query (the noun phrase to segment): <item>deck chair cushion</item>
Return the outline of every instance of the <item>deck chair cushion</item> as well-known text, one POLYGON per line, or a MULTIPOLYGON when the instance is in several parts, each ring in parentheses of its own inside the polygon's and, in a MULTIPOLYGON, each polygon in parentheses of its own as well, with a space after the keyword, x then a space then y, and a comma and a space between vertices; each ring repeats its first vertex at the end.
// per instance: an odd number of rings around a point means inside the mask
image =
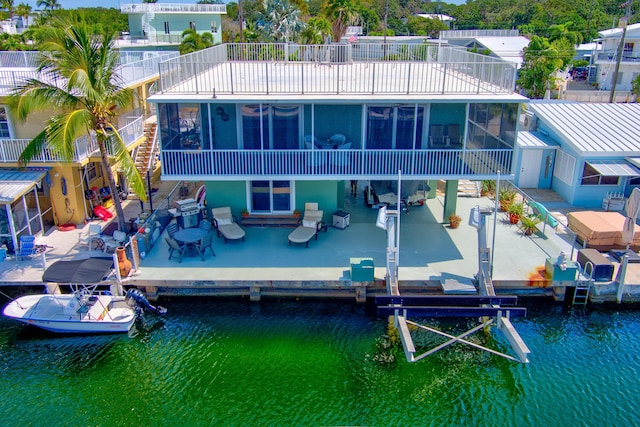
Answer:
POLYGON ((224 225, 228 225, 233 223, 233 219, 230 217, 216 217, 216 219, 218 226, 224 225))
POLYGON ((302 222, 302 226, 305 227, 314 228, 315 230, 317 222, 313 220, 303 220, 302 222))

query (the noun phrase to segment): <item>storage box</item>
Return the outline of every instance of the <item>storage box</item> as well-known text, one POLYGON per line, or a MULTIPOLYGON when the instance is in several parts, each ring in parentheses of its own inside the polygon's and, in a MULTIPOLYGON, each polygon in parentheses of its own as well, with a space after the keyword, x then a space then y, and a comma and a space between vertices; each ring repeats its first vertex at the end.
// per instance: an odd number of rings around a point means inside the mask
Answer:
POLYGON ((374 279, 374 264, 372 258, 350 258, 351 272, 351 278, 352 282, 372 282, 374 279))
POLYGON ((566 262, 566 267, 563 271, 559 265, 556 266, 557 258, 547 258, 545 265, 545 269, 547 274, 551 277, 553 281, 575 281, 577 277, 578 270, 578 266, 575 262, 568 260, 566 262))
POLYGON ((338 211, 333 214, 332 226, 336 228, 343 229, 347 228, 349 226, 350 222, 350 214, 344 211, 338 211))
POLYGON ((594 281, 612 281, 614 270, 614 265, 597 250, 589 248, 590 249, 582 249, 578 251, 577 260, 586 276, 591 275, 591 268, 587 269, 587 263, 592 263, 593 267, 593 274, 592 276, 594 281))

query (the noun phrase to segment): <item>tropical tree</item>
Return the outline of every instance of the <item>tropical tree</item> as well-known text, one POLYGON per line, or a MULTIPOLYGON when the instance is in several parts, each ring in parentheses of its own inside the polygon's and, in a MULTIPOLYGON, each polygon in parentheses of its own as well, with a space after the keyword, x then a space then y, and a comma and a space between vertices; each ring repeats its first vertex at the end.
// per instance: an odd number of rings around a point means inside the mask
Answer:
POLYGON ((636 78, 632 80, 632 92, 636 97, 636 102, 640 102, 640 75, 636 77, 636 78))
POLYGON ((183 31, 182 36, 182 40, 180 45, 179 50, 181 54, 185 54, 193 52, 207 48, 213 46, 214 41, 212 33, 206 32, 199 34, 195 29, 190 28, 183 31))
POLYGON ((331 24, 324 18, 310 18, 301 34, 302 43, 307 44, 320 44, 324 43, 325 37, 331 35, 331 24))
POLYGON ((347 27, 356 23, 359 19, 358 8, 357 4, 352 0, 329 0, 323 10, 323 13, 332 24, 332 36, 334 42, 339 42, 346 33, 347 27))
POLYGON ((23 18, 23 22, 25 27, 29 26, 28 25, 28 21, 29 17, 30 16, 32 11, 32 7, 29 5, 24 3, 20 3, 16 8, 16 14, 22 18, 23 18))
POLYGON ((528 91, 529 98, 543 98, 547 90, 555 86, 555 73, 563 67, 563 60, 559 55, 558 49, 550 43, 545 37, 533 36, 528 46, 524 49, 523 60, 523 65, 519 72, 520 76, 517 83, 524 89, 528 91))
POLYGON ((14 12, 14 1, 12 0, 2 0, 1 3, 2 7, 7 13, 9 19, 13 18, 14 12))
POLYGON ((265 0, 264 3, 265 12, 261 20, 257 26, 264 40, 279 42, 288 42, 297 38, 304 28, 304 24, 300 17, 300 12, 298 8, 287 0, 265 0))
POLYGON ((61 7, 60 3, 56 0, 37 0, 36 2, 36 6, 39 7, 43 7, 41 8, 48 9, 51 13, 56 9, 60 9, 61 7))
POLYGON ((55 25, 39 28, 40 50, 38 65, 39 78, 29 78, 18 84, 9 98, 9 104, 20 120, 26 121, 32 113, 45 110, 54 112, 45 122, 45 129, 26 146, 19 159, 25 165, 46 148, 66 161, 71 161, 75 153, 75 142, 78 137, 88 134, 94 136, 98 146, 103 170, 110 188, 120 230, 126 231, 125 218, 110 162, 110 151, 118 167, 123 173, 130 187, 142 200, 146 199, 144 183, 117 129, 116 109, 131 105, 133 98, 131 89, 124 88, 116 72, 119 56, 113 48, 114 34, 95 34, 90 32, 85 25, 56 20, 55 25))

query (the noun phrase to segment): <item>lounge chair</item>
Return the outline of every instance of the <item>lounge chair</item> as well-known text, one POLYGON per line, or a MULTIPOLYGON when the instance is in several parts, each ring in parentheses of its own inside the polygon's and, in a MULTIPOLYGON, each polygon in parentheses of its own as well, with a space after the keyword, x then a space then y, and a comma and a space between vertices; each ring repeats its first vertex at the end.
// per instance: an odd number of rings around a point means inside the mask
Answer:
POLYGON ((307 248, 310 240, 314 237, 317 241, 317 236, 319 231, 324 230, 326 233, 327 227, 323 220, 323 211, 321 210, 307 208, 301 221, 299 226, 288 235, 289 245, 295 243, 300 244, 304 243, 307 248))
POLYGON ((226 206, 227 207, 212 208, 213 224, 219 238, 221 233, 225 240, 225 245, 228 240, 236 240, 240 239, 245 240, 245 232, 237 223, 236 217, 232 215, 230 207, 226 206))
POLYGON ((444 129, 443 125, 439 124, 431 124, 430 127, 429 141, 431 147, 445 147, 446 143, 444 136, 444 129))
POLYGON ((16 257, 19 260, 23 260, 30 257, 35 254, 35 237, 31 235, 24 235, 20 237, 20 245, 19 250, 16 257))

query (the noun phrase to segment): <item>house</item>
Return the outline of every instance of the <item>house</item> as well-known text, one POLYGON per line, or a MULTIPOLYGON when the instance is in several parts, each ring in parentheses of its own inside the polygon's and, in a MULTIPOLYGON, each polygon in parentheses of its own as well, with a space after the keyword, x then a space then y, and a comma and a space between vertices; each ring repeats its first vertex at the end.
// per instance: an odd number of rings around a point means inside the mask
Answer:
POLYGON ((422 13, 419 13, 415 15, 417 16, 426 19, 436 20, 440 21, 444 24, 450 29, 452 24, 455 20, 456 19, 452 17, 444 14, 422 13))
MULTIPOLYGON (((613 86, 613 77, 615 73, 616 65, 618 58, 618 53, 623 33, 623 28, 615 28, 599 32, 599 38, 595 40, 601 45, 601 49, 593 51, 593 62, 597 67, 597 82, 601 90, 611 90, 613 86)), ((640 73, 640 22, 627 26, 620 60, 620 64, 616 86, 617 91, 631 91, 631 83, 640 73)))
POLYGON ((444 216, 455 212, 458 179, 494 179, 500 172, 505 178, 513 177, 511 170, 519 110, 526 98, 514 93, 516 70, 515 64, 453 48, 419 44, 413 45, 347 44, 308 46, 285 44, 224 44, 173 59, 160 64, 159 90, 148 100, 157 105, 161 143, 162 180, 205 181, 208 207, 230 206, 236 215, 245 209, 253 214, 287 214, 303 210, 306 202, 317 202, 326 214, 343 207, 345 180, 396 180, 400 171, 405 180, 448 180, 444 216))
POLYGON ((129 32, 124 39, 119 42, 119 48, 131 47, 152 46, 156 49, 162 46, 169 48, 172 46, 176 47, 181 43, 183 31, 190 28, 200 33, 205 32, 212 32, 214 44, 220 43, 222 39, 221 15, 226 14, 226 4, 197 4, 175 3, 142 3, 140 4, 120 4, 121 13, 128 14, 129 32))
MULTIPOLYGON (((36 72, 36 52, 0 52, 0 155, 0 244, 5 244, 11 250, 16 247, 20 235, 26 234, 37 235, 54 226, 82 224, 93 215, 93 207, 102 200, 98 190, 107 185, 104 178, 97 143, 89 134, 76 140, 76 150, 72 162, 64 162, 55 154, 45 150, 33 159, 24 170, 18 160, 26 145, 43 130, 43 124, 52 112, 35 113, 24 123, 15 118, 6 105, 6 97, 21 80, 32 77, 46 78, 36 72)), ((177 52, 127 52, 120 55, 121 64, 117 72, 127 86, 134 90, 136 99, 132 105, 118 112, 118 130, 143 173, 156 167, 153 161, 155 118, 153 110, 147 110, 145 101, 151 87, 158 78, 158 63, 162 60, 178 56, 177 52)), ((117 180, 126 192, 126 183, 122 176, 117 180)))
POLYGON ((640 185, 640 104, 620 104, 532 101, 527 107, 527 112, 518 137, 518 144, 514 167, 517 172, 515 182, 520 188, 551 188, 572 205, 588 208, 601 208, 603 199, 610 193, 621 193, 628 196, 634 187, 640 185))
POLYGON ((440 32, 440 40, 446 40, 450 45, 459 46, 481 52, 485 52, 490 56, 506 61, 515 63, 518 69, 522 66, 524 48, 529 45, 529 39, 519 35, 519 30, 453 30, 440 32))

